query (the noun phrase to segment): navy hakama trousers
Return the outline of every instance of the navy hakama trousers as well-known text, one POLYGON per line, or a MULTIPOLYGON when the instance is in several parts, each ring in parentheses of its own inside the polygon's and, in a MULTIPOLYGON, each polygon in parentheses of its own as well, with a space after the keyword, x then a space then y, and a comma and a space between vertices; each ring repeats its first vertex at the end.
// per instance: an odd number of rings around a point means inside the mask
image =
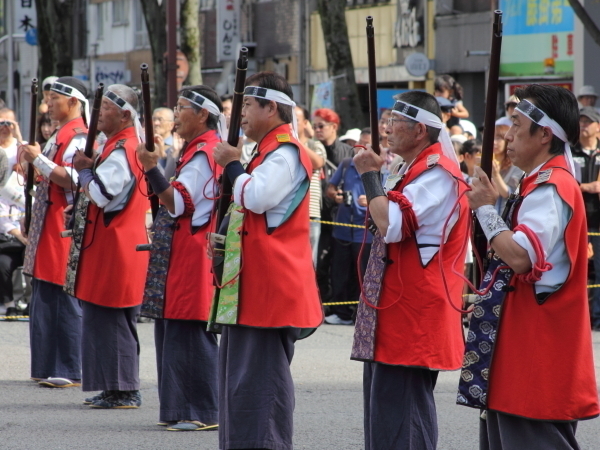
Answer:
POLYGON ((82 391, 114 390, 127 391, 138 390, 140 386, 139 373, 139 354, 140 348, 137 333, 137 319, 141 306, 125 308, 109 308, 82 301, 83 318, 82 335, 82 391))
POLYGON ((31 378, 40 378, 59 377, 75 380, 81 379, 81 347, 82 325, 82 311, 79 300, 65 293, 63 287, 37 279, 32 278, 32 294, 30 304, 30 318, 29 322, 31 357, 31 378))
POLYGON ((438 432, 436 410, 433 394, 439 371, 411 367, 387 365, 367 362, 364 366, 363 381, 365 450, 433 450, 437 447, 438 432))
POLYGON ((206 322, 164 319, 155 319, 155 343, 156 349, 160 411, 159 420, 169 422, 185 420, 199 421, 205 424, 218 424, 218 345, 216 335, 206 331, 206 322))
POLYGON ((577 422, 556 422, 538 421, 491 411, 487 411, 487 420, 480 420, 480 450, 519 450, 523 449, 532 450, 579 450, 580 448, 575 438, 577 422))
POLYGON ((223 450, 232 449, 253 449, 291 450, 293 446, 293 413, 295 405, 294 388, 290 367, 294 352, 294 344, 301 330, 292 328, 272 329, 264 329, 230 326, 224 326, 219 349, 219 448, 223 450))

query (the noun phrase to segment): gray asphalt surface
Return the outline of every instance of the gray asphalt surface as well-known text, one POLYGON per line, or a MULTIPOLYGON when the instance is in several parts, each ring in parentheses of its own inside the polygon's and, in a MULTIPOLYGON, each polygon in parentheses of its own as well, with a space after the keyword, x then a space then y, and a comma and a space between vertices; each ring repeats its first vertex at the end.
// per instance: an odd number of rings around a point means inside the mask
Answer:
MULTIPOLYGON (((26 322, 0 323, 0 449, 28 450, 33 449, 62 450, 93 449, 218 449, 217 432, 169 432, 155 425, 158 418, 155 357, 153 339, 153 324, 138 324, 141 343, 141 371, 143 406, 137 410, 94 410, 81 404, 86 395, 79 388, 59 389, 42 388, 29 379, 29 359, 28 326, 26 322)), ((296 385, 295 449, 317 449, 346 450, 363 448, 362 417, 362 364, 349 360, 353 327, 324 325, 311 337, 298 343, 292 367, 296 385)), ((439 450, 478 449, 478 411, 454 405, 458 372, 440 374, 436 390, 439 425, 439 450)), ((577 434, 582 450, 600 449, 600 419, 580 422, 577 434)), ((600 333, 594 333, 597 381, 600 381, 600 333)))

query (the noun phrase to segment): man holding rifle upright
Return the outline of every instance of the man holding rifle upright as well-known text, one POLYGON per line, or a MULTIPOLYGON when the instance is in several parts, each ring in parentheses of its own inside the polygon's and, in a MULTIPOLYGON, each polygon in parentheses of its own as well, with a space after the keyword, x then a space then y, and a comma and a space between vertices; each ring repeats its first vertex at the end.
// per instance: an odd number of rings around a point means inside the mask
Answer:
POLYGON ((309 240, 309 203, 308 190, 312 169, 311 161, 296 137, 296 127, 289 124, 295 122, 291 88, 283 76, 269 72, 261 72, 247 78, 243 101, 241 127, 247 136, 258 143, 251 160, 245 170, 240 161, 240 150, 225 143, 216 146, 214 157, 232 183, 234 202, 232 206, 225 250, 224 283, 227 273, 239 273, 221 290, 216 322, 224 324, 220 345, 219 372, 219 440, 221 449, 292 449, 294 397, 294 388, 290 370, 296 340, 305 336, 321 324, 323 315, 317 291, 309 240), (241 264, 238 269, 228 267, 228 256, 236 244, 240 248, 241 264))
POLYGON ((74 290, 76 297, 82 300, 83 319, 82 336, 83 391, 102 390, 100 394, 84 401, 95 408, 138 408, 141 404, 139 373, 139 342, 136 329, 148 263, 148 253, 136 251, 136 243, 147 242, 145 220, 148 202, 139 185, 142 174, 135 156, 141 130, 137 116, 137 96, 131 88, 123 85, 111 85, 104 94, 99 113, 98 130, 104 132, 108 138, 96 160, 86 157, 83 151, 77 151, 73 163, 86 196, 90 201, 87 209, 79 259, 77 267, 69 267, 69 271, 76 271, 75 275, 69 274, 74 280, 74 290))
MULTIPOLYGON (((202 85, 187 87, 181 91, 175 107, 175 124, 177 132, 186 142, 176 168, 176 179, 169 184, 157 166, 158 154, 147 150, 144 143, 138 146, 137 152, 148 180, 169 215, 174 218, 174 223, 156 220, 154 226, 155 236, 162 231, 156 227, 170 227, 172 231, 165 268, 166 278, 162 301, 162 310, 155 322, 155 342, 157 359, 160 423, 169 426, 168 431, 191 431, 216 429, 218 421, 218 351, 217 336, 206 329, 214 288, 211 262, 207 255, 207 234, 214 222, 214 202, 218 195, 216 165, 213 158, 213 149, 220 141, 220 135, 225 134, 226 121, 219 96, 210 88, 202 85)), ((154 275, 149 271, 144 306, 151 295, 154 275)), ((152 254, 160 254, 161 249, 155 248, 152 254)))
POLYGON ((526 172, 517 195, 509 201, 503 217, 498 216, 494 206, 499 194, 483 171, 477 168, 468 197, 470 206, 474 210, 494 253, 484 280, 492 287, 488 295, 478 297, 471 319, 457 403, 484 409, 480 426, 480 448, 484 450, 553 449, 578 449, 575 433, 578 421, 595 417, 600 414, 594 367, 587 293, 587 234, 585 208, 579 187, 574 177, 574 169, 569 142, 576 142, 579 136, 579 113, 574 95, 564 88, 547 85, 531 85, 514 92, 520 101, 511 116, 512 125, 506 135, 507 153, 513 164, 526 172), (505 272, 494 273, 497 266, 504 266, 505 272))
POLYGON ((31 377, 42 385, 50 387, 67 387, 80 386, 81 374, 81 308, 78 300, 62 291, 65 283, 67 261, 71 239, 61 238, 60 234, 63 229, 63 210, 73 202, 73 192, 77 183, 77 174, 72 168, 72 160, 76 149, 86 147, 87 125, 82 116, 82 111, 88 111, 87 90, 80 80, 72 77, 60 77, 51 85, 48 97, 48 109, 51 119, 59 122, 59 126, 41 152, 39 144, 23 145, 19 149, 23 157, 38 174, 38 182, 25 256, 24 273, 33 277, 30 317, 31 377))
POLYGON ((395 449, 434 450, 437 443, 437 418, 433 393, 439 370, 458 370, 461 366, 463 347, 461 316, 453 307, 460 308, 463 282, 459 274, 463 271, 467 222, 469 215, 466 198, 459 199, 459 195, 466 190, 452 144, 441 118, 441 112, 435 97, 424 92, 411 91, 398 95, 386 128, 389 151, 402 157, 405 163, 398 172, 389 175, 385 189, 381 186, 380 169, 384 160, 370 149, 359 151, 354 160, 364 186, 371 216, 378 230, 374 237, 357 314, 352 359, 365 361, 363 378, 365 445, 366 450, 395 449))

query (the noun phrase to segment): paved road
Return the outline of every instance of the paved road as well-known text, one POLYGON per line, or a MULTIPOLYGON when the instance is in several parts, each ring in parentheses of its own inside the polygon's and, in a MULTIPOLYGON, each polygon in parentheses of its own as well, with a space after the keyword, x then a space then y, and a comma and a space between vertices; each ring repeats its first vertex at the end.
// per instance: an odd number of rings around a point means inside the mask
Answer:
MULTIPOLYGON (((154 424, 158 418, 158 407, 153 339, 153 324, 139 324, 139 330, 142 345, 141 364, 142 391, 144 404, 139 410, 94 410, 82 405, 81 401, 86 395, 76 388, 61 390, 41 388, 29 380, 28 324, 24 322, 10 323, 0 321, 0 449, 21 450, 41 449, 50 450, 63 450, 177 449, 188 448, 214 450, 218 448, 216 432, 168 432, 154 424)), ((351 450, 362 449, 362 364, 348 360, 352 336, 352 327, 324 325, 312 337, 297 344, 295 358, 292 366, 296 384, 295 449, 351 450)), ((462 450, 477 449, 478 411, 454 405, 458 372, 440 374, 436 391, 439 422, 439 450, 462 450)), ((600 420, 581 422, 577 434, 583 450, 600 449, 600 420)), ((600 333, 595 333, 594 340, 597 373, 600 373, 600 333)))

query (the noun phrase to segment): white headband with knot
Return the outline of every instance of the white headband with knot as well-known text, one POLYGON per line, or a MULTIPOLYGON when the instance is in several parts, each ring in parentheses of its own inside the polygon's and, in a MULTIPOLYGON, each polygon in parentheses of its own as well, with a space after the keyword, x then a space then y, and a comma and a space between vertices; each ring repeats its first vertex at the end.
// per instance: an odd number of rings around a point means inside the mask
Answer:
POLYGON ((449 134, 440 118, 436 115, 419 107, 397 100, 393 107, 392 112, 414 120, 419 123, 435 128, 440 129, 439 138, 444 155, 459 166, 459 162, 455 152, 449 134))
POLYGON ((575 177, 575 167, 570 147, 566 133, 562 127, 554 120, 550 118, 547 114, 527 100, 523 100, 514 108, 526 116, 538 125, 550 128, 555 136, 563 142, 564 142, 564 151, 568 164, 568 168, 573 176, 575 177))
POLYGON ((50 89, 51 90, 66 96, 76 98, 84 103, 84 114, 86 122, 89 127, 90 121, 89 102, 85 96, 76 88, 72 86, 56 81, 54 81, 50 89))
POLYGON ((219 109, 216 104, 207 98, 196 92, 191 90, 187 90, 182 93, 179 98, 187 100, 212 114, 218 118, 218 130, 222 140, 227 140, 228 136, 228 131, 226 119, 224 115, 219 109))
POLYGON ((136 134, 140 143, 145 143, 145 137, 143 129, 139 120, 138 119, 138 114, 134 107, 114 92, 112 91, 106 91, 103 96, 110 100, 120 108, 123 110, 129 111, 134 124, 136 130, 136 134))
MULTIPOLYGON (((244 91, 244 96, 249 96, 261 98, 273 101, 283 104, 291 106, 292 109, 296 107, 296 103, 287 95, 280 91, 265 88, 256 86, 247 86, 244 91)), ((297 132, 298 128, 297 117, 294 110, 292 111, 292 124, 293 134, 296 139, 298 139, 298 134, 297 132)))

